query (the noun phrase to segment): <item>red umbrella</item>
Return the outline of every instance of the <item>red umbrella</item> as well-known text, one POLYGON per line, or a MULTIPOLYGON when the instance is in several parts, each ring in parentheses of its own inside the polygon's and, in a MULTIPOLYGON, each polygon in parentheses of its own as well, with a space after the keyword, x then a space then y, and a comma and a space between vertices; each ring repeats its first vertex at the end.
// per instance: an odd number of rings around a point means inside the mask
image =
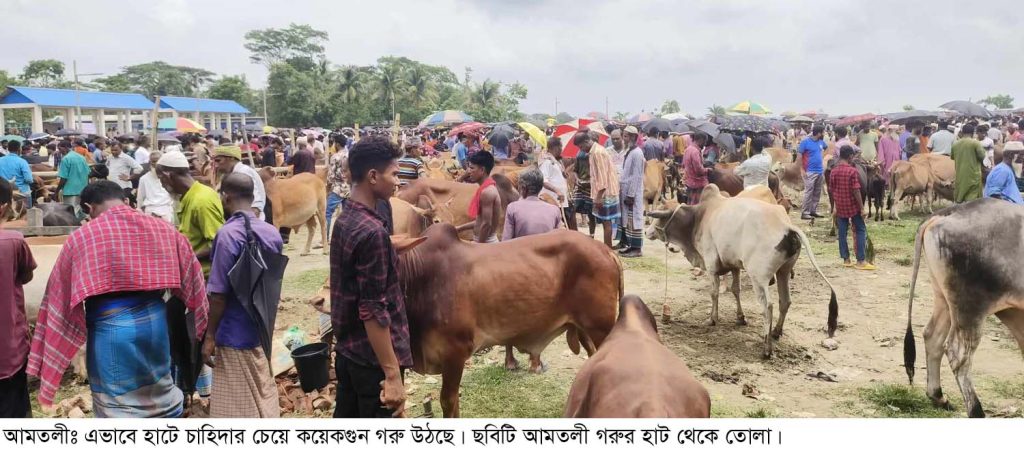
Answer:
POLYGON ((553 135, 560 138, 563 147, 561 155, 568 158, 575 158, 579 152, 579 148, 573 143, 573 139, 579 131, 584 130, 599 133, 599 138, 598 143, 604 145, 609 137, 600 123, 602 122, 589 119, 579 119, 575 121, 557 126, 554 131, 553 135))
POLYGON ((845 117, 835 122, 837 127, 856 125, 861 123, 875 120, 878 117, 874 114, 870 113, 845 117))
POLYGON ((454 127, 449 132, 449 134, 454 135, 461 133, 468 133, 479 132, 483 131, 486 127, 483 123, 477 122, 467 122, 454 127))

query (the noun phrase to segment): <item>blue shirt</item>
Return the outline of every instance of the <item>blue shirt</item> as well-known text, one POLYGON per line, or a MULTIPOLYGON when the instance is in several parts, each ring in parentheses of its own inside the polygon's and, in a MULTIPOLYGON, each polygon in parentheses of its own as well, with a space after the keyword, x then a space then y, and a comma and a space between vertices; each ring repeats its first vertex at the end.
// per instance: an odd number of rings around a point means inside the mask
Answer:
POLYGON ((1017 185, 1015 175, 1012 169, 1004 163, 999 163, 989 174, 986 180, 984 191, 984 196, 989 197, 998 194, 1005 199, 1017 204, 1024 204, 1022 197, 1017 185))
POLYGON ((809 173, 823 174, 823 153, 821 141, 814 140, 810 137, 806 137, 799 143, 798 152, 801 157, 807 155, 809 159, 805 170, 809 173))
POLYGON ((468 155, 468 150, 466 146, 461 142, 459 142, 454 145, 453 151, 455 152, 457 160, 460 166, 465 166, 468 155))
POLYGON ((283 247, 283 241, 277 228, 253 216, 252 211, 237 212, 218 230, 211 249, 212 262, 207 289, 209 293, 225 294, 226 302, 223 315, 216 332, 215 339, 216 345, 240 350, 256 348, 260 346, 258 327, 242 305, 231 286, 228 274, 236 263, 246 243, 246 231, 242 214, 248 215, 253 232, 265 251, 280 253, 283 247))
POLYGON ((10 154, 0 157, 0 177, 10 182, 12 179, 15 186, 23 193, 30 196, 31 192, 30 184, 33 180, 31 170, 27 161, 15 154, 10 154))

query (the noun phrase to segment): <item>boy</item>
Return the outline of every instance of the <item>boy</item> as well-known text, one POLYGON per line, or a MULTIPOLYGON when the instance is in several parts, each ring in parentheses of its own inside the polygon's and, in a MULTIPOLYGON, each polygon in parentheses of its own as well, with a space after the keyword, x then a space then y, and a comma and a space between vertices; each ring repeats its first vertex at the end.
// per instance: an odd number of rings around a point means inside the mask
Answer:
MULTIPOLYGON (((21 233, 0 228, 0 418, 19 418, 32 417, 27 383, 26 366, 29 350, 28 324, 25 312, 23 286, 32 280, 36 265, 29 247, 21 233)), ((13 187, 5 179, 0 179, 0 226, 6 221, 13 195, 13 187)))
POLYGON ((844 145, 840 150, 840 159, 838 164, 831 172, 829 180, 829 194, 835 201, 835 212, 838 224, 840 255, 846 267, 851 266, 850 257, 847 240, 847 231, 852 221, 855 232, 855 248, 857 260, 855 268, 859 270, 875 270, 873 265, 865 262, 866 240, 866 226, 862 215, 863 203, 858 172, 850 163, 855 151, 852 145, 844 145))

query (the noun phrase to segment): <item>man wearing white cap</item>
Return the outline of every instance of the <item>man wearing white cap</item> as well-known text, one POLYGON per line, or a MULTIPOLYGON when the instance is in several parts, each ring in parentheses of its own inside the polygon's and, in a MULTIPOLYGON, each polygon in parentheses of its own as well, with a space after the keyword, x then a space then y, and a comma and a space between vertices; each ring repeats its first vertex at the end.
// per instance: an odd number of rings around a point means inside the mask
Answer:
POLYGON ((173 204, 170 195, 161 183, 156 173, 157 162, 161 158, 162 153, 158 151, 153 151, 150 156, 150 170, 139 179, 137 206, 139 210, 148 215, 160 218, 172 224, 174 223, 174 213, 173 204))
POLYGON ((235 145, 223 145, 215 148, 213 152, 213 159, 214 165, 218 173, 222 176, 233 173, 241 173, 252 179, 254 187, 253 196, 252 207, 254 214, 262 220, 266 219, 264 214, 266 199, 266 193, 264 183, 256 170, 246 164, 241 162, 241 149, 235 145))

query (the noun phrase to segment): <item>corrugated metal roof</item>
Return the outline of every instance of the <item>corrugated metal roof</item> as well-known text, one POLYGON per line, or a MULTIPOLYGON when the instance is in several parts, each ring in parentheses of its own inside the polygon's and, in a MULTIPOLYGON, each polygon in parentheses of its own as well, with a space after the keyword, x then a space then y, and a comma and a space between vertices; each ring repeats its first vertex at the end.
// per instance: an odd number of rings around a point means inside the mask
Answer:
POLYGON ((85 91, 78 91, 79 96, 76 103, 76 91, 67 89, 35 88, 31 87, 9 86, 0 97, 0 104, 19 104, 30 103, 50 107, 73 107, 78 106, 82 108, 93 109, 132 110, 152 110, 154 103, 140 94, 85 91))
POLYGON ((200 98, 168 96, 160 96, 160 105, 162 109, 173 110, 180 112, 192 112, 199 111, 205 113, 219 113, 248 114, 250 111, 236 102, 231 100, 204 99, 200 98))

